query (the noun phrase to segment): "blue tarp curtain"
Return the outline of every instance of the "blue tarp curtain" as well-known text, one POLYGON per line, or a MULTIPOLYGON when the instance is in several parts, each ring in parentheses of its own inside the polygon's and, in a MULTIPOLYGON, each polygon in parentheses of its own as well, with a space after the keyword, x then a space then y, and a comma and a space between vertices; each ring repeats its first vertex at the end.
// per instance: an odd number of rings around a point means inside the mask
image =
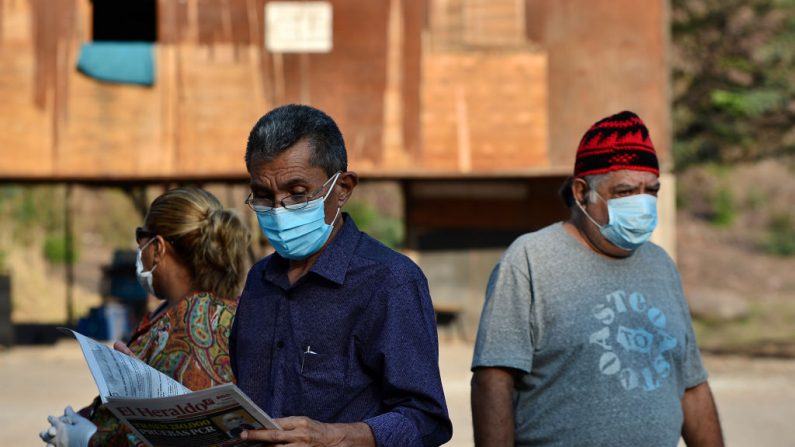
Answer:
POLYGON ((154 44, 150 42, 121 42, 97 41, 82 44, 77 67, 79 71, 95 79, 106 82, 150 86, 154 84, 155 77, 154 44))

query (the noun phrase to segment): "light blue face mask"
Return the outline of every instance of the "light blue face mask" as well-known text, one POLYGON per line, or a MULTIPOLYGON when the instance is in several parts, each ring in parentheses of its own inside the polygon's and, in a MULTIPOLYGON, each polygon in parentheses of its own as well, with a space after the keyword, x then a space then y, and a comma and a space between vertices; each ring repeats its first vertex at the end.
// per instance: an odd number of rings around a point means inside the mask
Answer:
POLYGON ((638 194, 629 196, 607 200, 609 220, 606 225, 600 225, 587 213, 582 205, 578 204, 587 217, 599 228, 602 235, 610 242, 618 247, 627 251, 633 251, 648 241, 657 224, 657 197, 646 194, 638 194))
POLYGON ((336 220, 340 213, 339 207, 331 224, 325 224, 325 216, 324 203, 336 183, 336 177, 326 194, 322 197, 311 201, 303 208, 296 210, 290 210, 283 207, 275 208, 267 212, 257 213, 257 218, 261 229, 278 254, 284 258, 292 260, 299 260, 307 258, 322 248, 329 238, 336 220))

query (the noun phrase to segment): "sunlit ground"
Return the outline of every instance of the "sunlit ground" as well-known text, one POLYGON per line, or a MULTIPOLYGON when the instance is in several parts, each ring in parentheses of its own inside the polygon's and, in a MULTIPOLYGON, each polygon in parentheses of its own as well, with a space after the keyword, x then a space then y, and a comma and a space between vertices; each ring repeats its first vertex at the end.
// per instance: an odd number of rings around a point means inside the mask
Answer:
MULTIPOLYGON (((14 446, 40 445, 36 434, 47 425, 46 416, 62 410, 65 405, 81 406, 89 403, 96 392, 95 387, 76 344, 70 341, 62 341, 53 346, 16 348, 0 352, 0 381, 3 385, 0 409, 0 431, 3 445, 14 446)), ((706 357, 706 363, 711 375, 711 382, 719 407, 728 445, 761 447, 770 446, 795 446, 795 368, 795 360, 750 359, 735 357, 706 357)), ((444 339, 441 346, 441 369, 450 413, 454 426, 454 436, 448 446, 461 447, 473 445, 469 405, 469 365, 472 349, 471 344, 444 339)))

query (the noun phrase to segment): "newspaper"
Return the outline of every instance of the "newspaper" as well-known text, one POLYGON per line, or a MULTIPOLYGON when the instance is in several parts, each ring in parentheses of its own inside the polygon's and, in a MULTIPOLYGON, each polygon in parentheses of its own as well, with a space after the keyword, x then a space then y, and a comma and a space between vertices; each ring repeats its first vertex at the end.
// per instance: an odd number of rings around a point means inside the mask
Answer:
POLYGON ((60 328, 77 339, 100 393, 100 398, 109 410, 131 429, 133 433, 149 446, 246 446, 263 445, 257 442, 244 442, 238 437, 243 430, 254 429, 281 429, 275 422, 231 382, 208 389, 192 392, 178 382, 136 358, 128 356, 69 329, 60 328))

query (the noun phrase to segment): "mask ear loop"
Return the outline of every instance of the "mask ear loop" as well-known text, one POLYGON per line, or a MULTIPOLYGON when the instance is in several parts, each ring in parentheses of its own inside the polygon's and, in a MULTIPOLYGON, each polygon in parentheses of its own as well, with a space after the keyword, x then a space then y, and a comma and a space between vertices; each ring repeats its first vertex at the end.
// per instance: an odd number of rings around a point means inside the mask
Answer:
MULTIPOLYGON (((153 237, 139 249, 142 257, 143 250, 154 241, 156 240, 156 237, 153 237)), ((141 272, 144 273, 150 273, 154 272, 158 264, 154 264, 150 270, 146 272, 141 272)), ((141 264, 143 267, 143 262, 141 257, 141 264)))
POLYGON ((578 201, 577 204, 578 206, 584 214, 595 226, 601 230, 603 227, 603 225, 601 225, 595 221, 585 209, 578 201))
MULTIPOLYGON (((338 179, 341 174, 341 172, 337 172, 335 175, 331 185, 325 196, 323 198, 324 203, 325 201, 331 193, 333 190, 334 186, 336 186, 336 183, 338 179)), ((342 208, 338 206, 337 211, 333 220, 331 224, 328 224, 333 227, 335 223, 340 214, 342 208)))
MULTIPOLYGON (((574 200, 577 205, 584 214, 595 226, 601 230, 604 226, 596 222, 585 209, 585 208, 575 196, 574 200)), ((600 199, 605 200, 597 193, 599 192, 594 191, 600 199)))
POLYGON ((333 190, 334 186, 336 186, 336 183, 338 179, 341 174, 341 172, 339 172, 334 175, 334 179, 331 183, 331 185, 326 193, 323 198, 324 203, 325 201, 331 193, 333 190))
POLYGON ((334 226, 337 219, 341 213, 341 207, 338 207, 334 219, 333 219, 331 224, 328 224, 333 227, 334 226))

